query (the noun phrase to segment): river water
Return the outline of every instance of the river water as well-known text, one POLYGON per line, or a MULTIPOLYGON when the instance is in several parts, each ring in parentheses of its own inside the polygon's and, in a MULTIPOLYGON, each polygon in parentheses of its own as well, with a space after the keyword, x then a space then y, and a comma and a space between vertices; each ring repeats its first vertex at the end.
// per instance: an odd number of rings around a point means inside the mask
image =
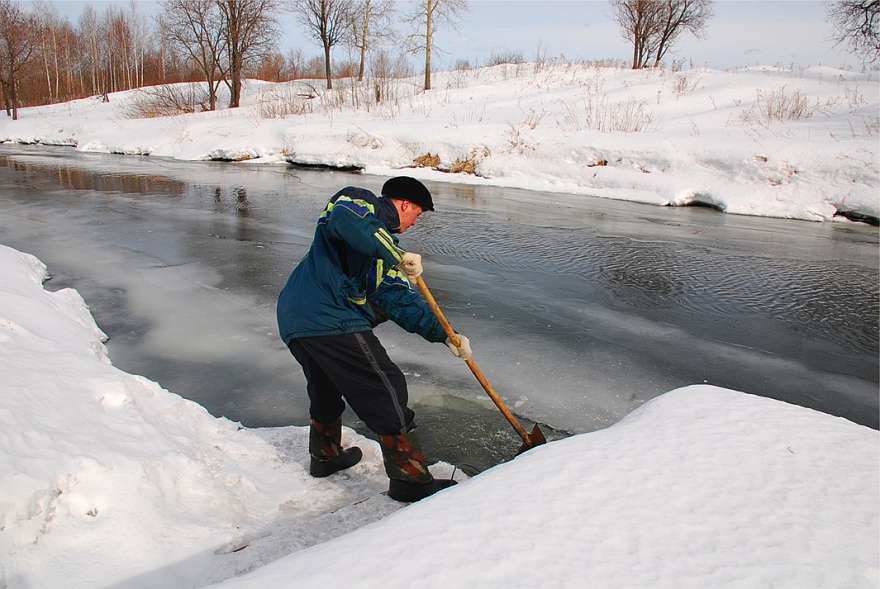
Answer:
MULTIPOLYGON (((706 208, 666 208, 588 197, 428 182, 437 207, 401 238, 403 246, 424 255, 425 280, 456 330, 470 337, 478 366, 528 429, 537 421, 550 438, 608 427, 657 394, 688 384, 708 383, 790 402, 878 428, 878 228, 854 223, 816 223, 728 215, 706 208)), ((308 423, 304 378, 277 335, 274 318, 275 297, 309 244, 315 221, 329 196, 350 183, 378 191, 386 177, 244 164, 172 161, 139 157, 84 154, 68 149, 0 145, 0 243, 36 255, 50 267, 49 289, 76 287, 109 337, 107 345, 114 366, 142 375, 220 415, 254 428, 308 423)), ((519 440, 467 368, 443 346, 428 343, 390 324, 376 331, 409 378, 412 401, 428 455, 478 470, 510 457, 519 440)), ((355 416, 347 413, 345 423, 364 431, 355 416)))

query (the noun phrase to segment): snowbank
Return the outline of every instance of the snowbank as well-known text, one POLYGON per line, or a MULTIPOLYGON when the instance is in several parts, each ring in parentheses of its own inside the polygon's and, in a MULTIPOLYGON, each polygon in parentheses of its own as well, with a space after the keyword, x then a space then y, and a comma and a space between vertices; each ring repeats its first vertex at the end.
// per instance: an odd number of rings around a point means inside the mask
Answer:
MULTIPOLYGON (((76 291, 45 292, 46 268, 35 258, 0 245, 0 395, 0 587, 202 587, 225 580, 224 587, 404 586, 657 587, 877 587, 880 580, 880 456, 877 431, 822 413, 712 386, 691 386, 654 399, 613 427, 541 446, 423 502, 404 508, 383 495, 386 483, 377 444, 345 430, 345 442, 365 448, 365 460, 350 471, 319 480, 307 476, 307 428, 295 427, 252 431, 220 418, 143 378, 118 371, 107 361, 102 335, 76 291)), ((449 474, 449 465, 434 465, 438 474, 449 474)))
MULTIPOLYGON (((386 482, 378 466, 378 448, 368 455, 373 460, 358 471, 358 480, 342 487, 313 479, 307 475, 307 428, 261 434, 289 447, 290 455, 234 422, 212 417, 201 407, 161 388, 157 383, 116 370, 108 361, 99 331, 78 292, 68 289, 52 293, 41 288, 47 269, 35 258, 0 245, 0 266, 4 279, 0 285, 0 390, 3 400, 0 415, 0 587, 98 587, 146 574, 140 586, 186 586, 210 578, 212 569, 231 565, 221 557, 270 532, 275 521, 298 529, 297 549, 326 538, 327 531, 305 531, 303 522, 322 518, 353 501, 379 494, 386 482)), ((384 512, 364 512, 362 521, 371 521, 384 512)), ((245 570, 256 565, 251 556, 245 570)))
POLYGON ((845 421, 774 401, 709 386, 691 386, 657 397, 611 428, 538 447, 445 493, 343 537, 287 557, 245 577, 221 584, 223 588, 348 586, 421 587, 479 586, 503 587, 702 588, 710 587, 839 588, 876 587, 878 582, 878 432, 845 421))
POLYGON ((74 146, 81 151, 143 155, 190 160, 217 160, 355 167, 376 175, 394 175, 408 167, 407 174, 436 181, 479 184, 637 201, 662 206, 707 205, 728 213, 821 221, 841 216, 880 218, 880 122, 877 72, 863 74, 823 67, 803 69, 751 68, 723 72, 702 68, 683 71, 624 69, 583 64, 515 64, 435 74, 432 92, 419 91, 419 79, 383 80, 382 101, 375 102, 373 82, 337 81, 337 90, 324 91, 313 81, 273 84, 252 80, 246 84, 242 108, 150 119, 129 118, 154 89, 115 93, 106 104, 99 97, 22 110, 18 122, 0 118, 0 141, 74 146), (427 156, 434 158, 429 167, 412 168, 427 156), (474 174, 448 172, 455 169, 472 169, 474 174))

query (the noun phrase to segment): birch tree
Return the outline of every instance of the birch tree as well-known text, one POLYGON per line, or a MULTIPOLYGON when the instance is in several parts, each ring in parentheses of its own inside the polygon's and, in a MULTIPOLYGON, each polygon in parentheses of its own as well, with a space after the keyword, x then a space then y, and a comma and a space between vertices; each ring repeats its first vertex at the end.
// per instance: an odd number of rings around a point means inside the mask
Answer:
POLYGON ((39 33, 40 51, 43 63, 43 72, 45 76, 48 98, 50 102, 56 100, 60 91, 59 48, 58 34, 61 29, 60 18, 56 7, 40 0, 34 4, 35 15, 39 33))
POLYGON ((131 42, 131 51, 130 55, 132 71, 132 87, 140 87, 144 85, 145 81, 145 65, 147 48, 150 41, 150 35, 149 26, 146 19, 138 10, 138 5, 134 0, 130 0, 128 15, 129 17, 129 24, 132 37, 131 42))
POLYGON ((423 53, 425 60, 424 87, 426 91, 431 89, 432 58, 435 50, 439 50, 434 44, 434 36, 439 26, 447 25, 454 29, 458 27, 465 13, 469 11, 469 4, 467 0, 419 0, 413 9, 408 20, 415 26, 417 31, 408 37, 408 48, 414 53, 423 53))
POLYGON ((393 3, 389 0, 359 0, 352 15, 351 28, 351 41, 359 56, 358 75, 358 82, 364 79, 368 52, 382 40, 390 38, 393 34, 391 23, 393 12, 393 3))
POLYGON ((106 41, 110 33, 106 29, 105 19, 101 20, 91 4, 87 4, 79 18, 79 29, 85 49, 83 57, 85 61, 84 67, 88 75, 88 91, 92 94, 105 94, 109 91, 107 79, 105 74, 106 48, 106 41))

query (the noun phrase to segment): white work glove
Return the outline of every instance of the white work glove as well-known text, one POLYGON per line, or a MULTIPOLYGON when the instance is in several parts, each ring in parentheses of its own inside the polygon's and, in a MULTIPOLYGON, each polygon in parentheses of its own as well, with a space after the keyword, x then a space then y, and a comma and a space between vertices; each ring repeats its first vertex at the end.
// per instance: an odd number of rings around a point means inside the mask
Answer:
POLYGON ((398 269, 405 273, 409 279, 416 279, 423 273, 423 269, 420 255, 412 252, 407 252, 402 255, 401 261, 397 265, 398 269))
POLYGON ((450 338, 447 338, 445 342, 451 351, 453 355, 464 360, 468 360, 472 356, 472 352, 468 338, 460 334, 456 334, 461 344, 457 347, 453 344, 450 338))

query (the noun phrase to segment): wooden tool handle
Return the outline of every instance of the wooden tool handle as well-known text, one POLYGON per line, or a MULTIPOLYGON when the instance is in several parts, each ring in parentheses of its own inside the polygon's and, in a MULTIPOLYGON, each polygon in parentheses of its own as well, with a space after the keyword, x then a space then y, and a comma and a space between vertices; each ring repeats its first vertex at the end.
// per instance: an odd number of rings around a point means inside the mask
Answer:
MULTIPOLYGON (((467 358, 466 363, 487 394, 520 436, 529 447, 533 444, 528 434, 500 397, 495 391, 472 358, 467 358)), ((446 318, 420 275, 416 280, 421 293, 431 308, 452 344, 458 347, 462 343, 446 318)))

